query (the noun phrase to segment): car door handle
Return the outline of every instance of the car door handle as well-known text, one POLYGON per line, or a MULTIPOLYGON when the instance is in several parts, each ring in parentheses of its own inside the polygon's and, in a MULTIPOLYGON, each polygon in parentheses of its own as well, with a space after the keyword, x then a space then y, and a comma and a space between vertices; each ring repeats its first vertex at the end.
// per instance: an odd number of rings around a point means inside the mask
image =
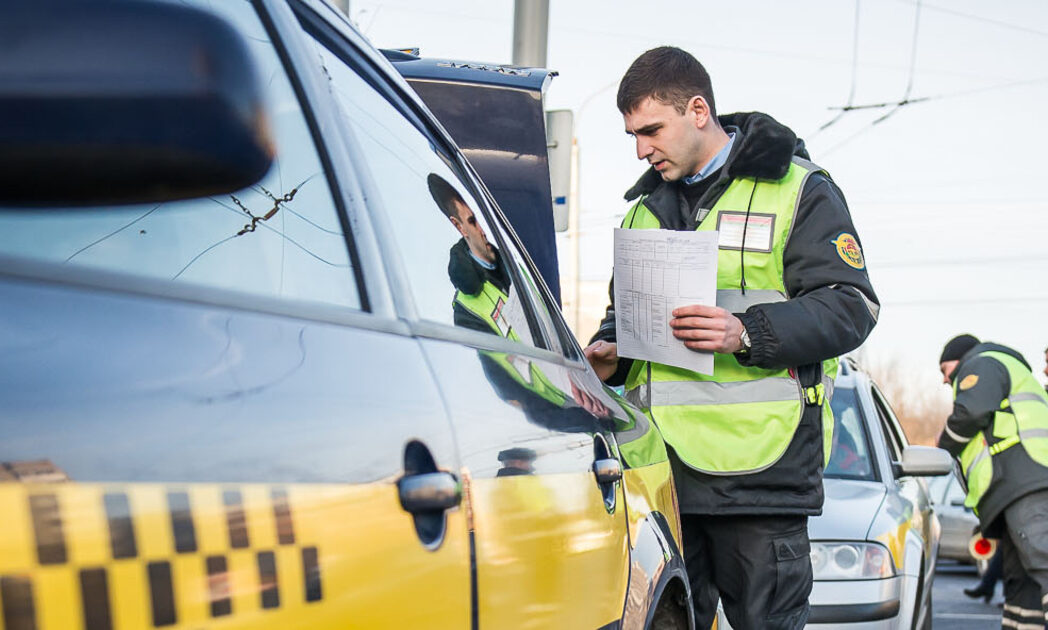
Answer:
POLYGON ((606 459, 599 459, 594 462, 593 467, 593 471, 599 484, 609 484, 621 480, 622 476, 622 470, 620 462, 616 459, 612 458, 606 459))
POLYGON ((397 481, 399 499, 403 509, 411 513, 442 511, 458 506, 461 502, 462 494, 461 484, 455 476, 447 472, 433 472, 406 476, 397 481))

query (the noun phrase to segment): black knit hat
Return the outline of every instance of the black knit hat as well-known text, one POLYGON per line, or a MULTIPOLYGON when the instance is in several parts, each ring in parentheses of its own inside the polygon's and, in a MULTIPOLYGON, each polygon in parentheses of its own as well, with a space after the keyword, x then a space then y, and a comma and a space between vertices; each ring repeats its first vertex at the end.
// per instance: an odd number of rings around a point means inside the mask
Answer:
POLYGON ((940 363, 948 361, 958 360, 962 358, 967 352, 980 343, 979 339, 972 335, 968 334, 962 334, 955 337, 946 343, 939 361, 940 363))

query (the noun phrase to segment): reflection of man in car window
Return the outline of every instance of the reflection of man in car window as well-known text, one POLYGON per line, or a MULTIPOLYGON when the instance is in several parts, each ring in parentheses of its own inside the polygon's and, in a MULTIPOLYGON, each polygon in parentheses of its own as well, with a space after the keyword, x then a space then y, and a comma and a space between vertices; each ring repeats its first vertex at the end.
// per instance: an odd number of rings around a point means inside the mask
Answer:
MULTIPOLYGON (((849 476, 865 476, 869 474, 868 461, 864 453, 859 447, 850 427, 843 422, 838 422, 833 433, 833 445, 829 462, 826 468, 826 474, 830 475, 839 474, 849 476)), ((852 411, 849 407, 845 413, 852 411)))
POLYGON ((451 247, 448 272, 456 291, 454 302, 454 320, 457 325, 516 339, 516 334, 511 332, 503 311, 508 300, 510 278, 497 248, 489 242, 483 228, 479 223, 476 216, 458 191, 446 180, 435 174, 430 174, 427 179, 430 192, 438 206, 463 237, 451 247))
MULTIPOLYGON (((451 247, 448 268, 449 276, 456 290, 453 303, 455 325, 495 334, 516 341, 521 341, 517 330, 510 325, 509 308, 511 282, 507 265, 501 253, 488 239, 474 212, 455 188, 443 178, 431 173, 427 179, 430 192, 436 203, 463 237, 451 247)), ((587 400, 587 406, 577 405, 573 393, 581 399, 582 393, 562 391, 525 352, 519 354, 488 350, 477 350, 485 374, 498 396, 521 410, 528 421, 553 431, 592 433, 595 429, 594 416, 606 417, 611 413, 598 401, 587 400)), ((534 463, 539 456, 529 448, 510 448, 499 453, 499 477, 528 475, 533 473, 534 463)))
POLYGON ((858 479, 872 479, 872 464, 860 414, 853 390, 845 388, 835 392, 833 400, 834 429, 832 436, 832 445, 829 461, 825 469, 825 475, 829 476, 858 479))

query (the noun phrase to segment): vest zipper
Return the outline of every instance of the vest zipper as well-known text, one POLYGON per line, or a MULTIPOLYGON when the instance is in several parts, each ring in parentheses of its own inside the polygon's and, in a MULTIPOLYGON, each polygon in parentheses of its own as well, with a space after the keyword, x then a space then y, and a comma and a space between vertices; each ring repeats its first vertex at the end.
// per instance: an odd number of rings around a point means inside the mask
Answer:
POLYGON ((748 226, 748 219, 750 215, 751 209, 756 187, 759 180, 758 178, 754 178, 753 188, 752 186, 747 206, 744 222, 740 252, 740 288, 742 295, 745 295, 746 286, 745 277, 745 271, 744 256, 747 230, 748 226))

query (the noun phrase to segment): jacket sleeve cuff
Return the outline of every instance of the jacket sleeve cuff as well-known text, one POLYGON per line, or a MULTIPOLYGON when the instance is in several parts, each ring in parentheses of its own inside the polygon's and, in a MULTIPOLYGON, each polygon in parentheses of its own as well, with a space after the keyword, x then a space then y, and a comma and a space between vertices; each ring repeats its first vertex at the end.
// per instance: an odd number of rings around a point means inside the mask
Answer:
POLYGON ((624 385, 634 360, 630 358, 621 358, 620 356, 616 372, 604 382, 611 387, 624 385))
POLYGON ((773 359, 780 350, 780 343, 773 331, 769 320, 763 312, 752 307, 744 313, 735 313, 745 328, 750 338, 751 348, 747 351, 734 353, 740 365, 767 368, 773 367, 773 359))

